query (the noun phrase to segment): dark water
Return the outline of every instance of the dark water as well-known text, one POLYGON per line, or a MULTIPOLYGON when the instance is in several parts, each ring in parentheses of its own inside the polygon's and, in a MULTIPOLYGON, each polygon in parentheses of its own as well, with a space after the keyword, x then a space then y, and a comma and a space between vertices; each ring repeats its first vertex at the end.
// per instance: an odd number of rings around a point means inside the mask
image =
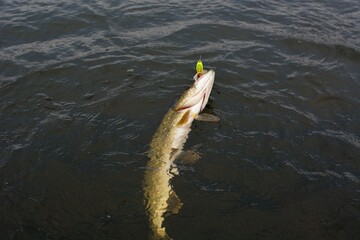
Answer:
POLYGON ((175 239, 360 239, 360 4, 358 0, 318 1, 159 1, 26 1, 1 0, 0 8, 0 239, 148 239, 149 227, 144 205, 142 185, 149 143, 163 116, 185 89, 192 84, 196 60, 201 56, 206 68, 216 68, 216 79, 210 101, 205 111, 219 116, 222 120, 217 124, 194 122, 185 148, 198 151, 202 158, 192 166, 184 166, 171 183, 184 204, 179 214, 168 216, 164 223, 169 235, 175 239))

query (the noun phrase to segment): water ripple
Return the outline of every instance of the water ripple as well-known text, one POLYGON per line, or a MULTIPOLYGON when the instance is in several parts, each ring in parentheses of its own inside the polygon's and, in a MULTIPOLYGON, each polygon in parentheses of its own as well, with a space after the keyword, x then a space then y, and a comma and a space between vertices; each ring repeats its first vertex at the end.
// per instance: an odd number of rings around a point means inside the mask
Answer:
POLYGON ((333 137, 350 144, 354 146, 355 147, 360 149, 360 139, 356 135, 349 133, 337 130, 332 130, 328 129, 324 131, 314 131, 313 134, 319 134, 325 136, 333 137))

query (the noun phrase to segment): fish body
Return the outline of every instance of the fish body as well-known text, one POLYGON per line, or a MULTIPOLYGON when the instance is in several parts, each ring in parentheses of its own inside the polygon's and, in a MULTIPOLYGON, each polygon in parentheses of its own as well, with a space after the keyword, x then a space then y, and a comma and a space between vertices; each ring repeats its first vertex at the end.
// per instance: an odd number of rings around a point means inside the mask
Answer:
POLYGON ((205 107, 208 101, 215 78, 215 70, 206 71, 200 76, 194 75, 195 82, 192 87, 185 91, 173 107, 167 112, 152 139, 148 155, 150 159, 146 167, 144 183, 144 192, 147 210, 153 239, 170 239, 166 233, 165 229, 162 225, 164 220, 164 214, 167 212, 177 213, 180 209, 182 204, 176 194, 173 190, 170 181, 173 176, 171 169, 174 161, 181 152, 191 129, 192 122, 205 107))

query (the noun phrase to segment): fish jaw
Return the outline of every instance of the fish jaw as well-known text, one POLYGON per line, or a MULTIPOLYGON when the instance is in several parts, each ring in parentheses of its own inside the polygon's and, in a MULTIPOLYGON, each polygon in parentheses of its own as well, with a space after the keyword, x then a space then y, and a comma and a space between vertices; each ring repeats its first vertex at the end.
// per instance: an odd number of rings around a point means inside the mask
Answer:
POLYGON ((199 114, 205 107, 208 101, 213 85, 215 78, 215 72, 214 70, 210 70, 205 74, 201 76, 201 77, 197 79, 195 84, 196 88, 203 92, 203 96, 202 103, 200 109, 196 114, 199 114))
POLYGON ((210 70, 205 73, 199 77, 196 75, 194 76, 195 82, 193 86, 182 96, 178 102, 175 107, 175 111, 185 112, 190 110, 191 120, 190 122, 204 109, 208 101, 213 85, 215 78, 215 70, 210 70))

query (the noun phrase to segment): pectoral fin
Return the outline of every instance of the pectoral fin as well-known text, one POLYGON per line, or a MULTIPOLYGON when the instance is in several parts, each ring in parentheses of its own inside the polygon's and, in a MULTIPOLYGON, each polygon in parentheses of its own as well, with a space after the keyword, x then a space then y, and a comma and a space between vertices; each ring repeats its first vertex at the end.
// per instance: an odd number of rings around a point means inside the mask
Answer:
POLYGON ((175 160, 177 164, 186 165, 192 165, 200 159, 200 154, 198 153, 194 150, 188 150, 186 151, 182 151, 175 160))
POLYGON ((190 112, 190 110, 187 110, 186 113, 185 113, 177 124, 178 126, 182 126, 186 124, 188 122, 191 115, 190 112))
POLYGON ((177 214, 181 208, 183 204, 180 200, 179 198, 174 191, 171 191, 169 198, 167 201, 168 205, 167 210, 173 214, 177 214))
POLYGON ((220 118, 214 115, 205 113, 203 113, 198 115, 194 118, 199 121, 212 122, 219 122, 220 120, 220 118))

